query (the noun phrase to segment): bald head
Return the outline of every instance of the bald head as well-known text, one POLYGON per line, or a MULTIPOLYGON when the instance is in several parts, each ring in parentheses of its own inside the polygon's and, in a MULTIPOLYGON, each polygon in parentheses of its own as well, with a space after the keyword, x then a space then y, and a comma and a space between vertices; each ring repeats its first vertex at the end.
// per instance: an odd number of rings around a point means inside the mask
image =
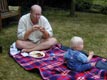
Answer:
POLYGON ((41 14, 42 10, 41 7, 38 5, 33 5, 31 8, 31 13, 36 12, 40 12, 41 14))
POLYGON ((38 5, 33 5, 31 8, 31 12, 30 10, 31 16, 30 14, 31 18, 31 19, 34 24, 38 22, 42 13, 42 10, 40 6, 38 5))

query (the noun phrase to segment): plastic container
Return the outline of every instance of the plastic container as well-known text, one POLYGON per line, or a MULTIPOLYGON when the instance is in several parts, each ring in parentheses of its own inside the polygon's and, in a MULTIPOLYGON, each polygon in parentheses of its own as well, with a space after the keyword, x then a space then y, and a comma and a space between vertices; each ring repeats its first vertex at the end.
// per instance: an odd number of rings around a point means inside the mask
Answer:
POLYGON ((55 57, 55 55, 53 51, 51 51, 50 56, 50 60, 53 60, 55 57))

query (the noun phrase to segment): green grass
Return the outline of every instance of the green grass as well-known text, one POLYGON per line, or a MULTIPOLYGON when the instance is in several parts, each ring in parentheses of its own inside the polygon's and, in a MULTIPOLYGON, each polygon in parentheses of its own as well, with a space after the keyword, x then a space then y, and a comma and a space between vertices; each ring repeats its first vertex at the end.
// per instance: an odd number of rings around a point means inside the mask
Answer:
MULTIPOLYGON (((76 17, 72 17, 68 16, 69 13, 64 11, 56 10, 48 10, 50 11, 45 11, 44 14, 49 20, 52 26, 54 32, 54 36, 58 39, 58 41, 64 45, 69 46, 69 42, 71 38, 71 37, 76 36, 80 36, 84 39, 85 43, 85 48, 83 49, 87 52, 91 50, 93 50, 94 51, 96 55, 98 55, 102 57, 107 57, 107 15, 98 14, 88 13, 83 13, 77 12, 76 15, 77 15, 76 17)), ((26 71, 21 67, 8 55, 9 47, 13 42, 17 40, 16 34, 17 28, 17 24, 12 24, 14 25, 10 25, 3 29, 0 33, 0 45, 4 46, 3 47, 3 52, 4 53, 0 54, 0 80, 41 80, 41 78, 38 72, 33 73, 31 72, 26 71)))

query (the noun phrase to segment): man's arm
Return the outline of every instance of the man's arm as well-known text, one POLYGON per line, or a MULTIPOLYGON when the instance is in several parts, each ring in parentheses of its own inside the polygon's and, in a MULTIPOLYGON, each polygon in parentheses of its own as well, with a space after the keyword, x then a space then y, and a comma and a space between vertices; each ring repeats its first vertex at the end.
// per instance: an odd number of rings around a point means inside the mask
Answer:
POLYGON ((43 37, 44 39, 48 39, 50 37, 49 33, 44 29, 46 28, 40 27, 40 31, 43 33, 43 37))
POLYGON ((35 31, 38 30, 42 32, 43 34, 43 38, 45 38, 46 39, 50 37, 49 33, 45 30, 46 29, 38 25, 34 25, 31 29, 27 30, 24 35, 24 40, 27 40, 30 34, 35 31))
POLYGON ((24 38, 24 37, 26 30, 26 25, 23 19, 23 17, 21 17, 18 24, 17 36, 19 40, 20 39, 23 40, 24 38))
POLYGON ((24 35, 24 40, 27 40, 29 36, 33 31, 32 28, 28 30, 27 30, 24 35))
POLYGON ((23 17, 19 20, 18 29, 18 35, 17 33, 18 39, 25 40, 27 40, 29 36, 32 32, 33 31, 32 27, 28 30, 27 30, 25 21, 24 21, 23 17))
POLYGON ((48 38, 53 36, 53 33, 52 28, 48 20, 46 19, 48 18, 42 17, 44 19, 42 20, 43 24, 42 27, 44 28, 43 33, 44 34, 43 37, 46 38, 47 37, 48 38), (45 31, 44 32, 44 30, 45 30, 45 31))
POLYGON ((31 25, 31 28, 27 30, 25 21, 23 20, 23 16, 19 21, 18 28, 18 32, 17 33, 18 39, 25 40, 27 40, 28 39, 30 34, 35 31, 38 30, 39 30, 40 26, 39 25, 35 25, 32 27, 31 25))

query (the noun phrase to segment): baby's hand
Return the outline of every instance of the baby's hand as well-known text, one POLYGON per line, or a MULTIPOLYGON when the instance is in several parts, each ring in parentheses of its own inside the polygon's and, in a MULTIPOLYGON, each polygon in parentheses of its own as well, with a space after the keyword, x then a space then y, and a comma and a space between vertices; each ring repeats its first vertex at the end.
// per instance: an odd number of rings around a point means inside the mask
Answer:
POLYGON ((96 65, 96 62, 94 62, 90 64, 92 65, 90 66, 94 66, 93 67, 96 65))
POLYGON ((89 55, 93 56, 94 54, 94 52, 93 51, 89 51, 89 55))

